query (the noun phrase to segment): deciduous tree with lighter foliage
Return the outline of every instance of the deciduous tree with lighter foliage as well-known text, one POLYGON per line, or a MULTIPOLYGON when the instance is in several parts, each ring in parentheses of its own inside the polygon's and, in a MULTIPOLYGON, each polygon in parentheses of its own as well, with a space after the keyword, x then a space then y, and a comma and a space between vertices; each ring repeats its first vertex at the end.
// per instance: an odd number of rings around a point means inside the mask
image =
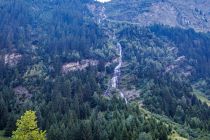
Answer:
POLYGON ((30 110, 31 111, 26 111, 22 117, 21 115, 21 118, 16 122, 17 130, 13 132, 12 139, 13 140, 46 140, 46 132, 41 130, 40 131, 37 125, 37 120, 35 112, 30 110))

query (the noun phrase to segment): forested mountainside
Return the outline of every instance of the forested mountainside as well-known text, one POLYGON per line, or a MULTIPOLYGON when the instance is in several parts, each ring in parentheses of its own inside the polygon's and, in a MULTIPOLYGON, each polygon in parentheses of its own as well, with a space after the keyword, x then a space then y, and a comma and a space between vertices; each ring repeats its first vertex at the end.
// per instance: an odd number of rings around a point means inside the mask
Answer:
POLYGON ((190 0, 186 1, 176 0, 138 0, 114 0, 106 3, 102 3, 92 0, 3 0, 0 3, 0 109, 0 139, 9 139, 17 128, 16 121, 28 110, 34 110, 36 114, 39 128, 46 131, 46 139, 51 140, 152 140, 182 139, 199 140, 210 140, 210 45, 209 0, 190 0))

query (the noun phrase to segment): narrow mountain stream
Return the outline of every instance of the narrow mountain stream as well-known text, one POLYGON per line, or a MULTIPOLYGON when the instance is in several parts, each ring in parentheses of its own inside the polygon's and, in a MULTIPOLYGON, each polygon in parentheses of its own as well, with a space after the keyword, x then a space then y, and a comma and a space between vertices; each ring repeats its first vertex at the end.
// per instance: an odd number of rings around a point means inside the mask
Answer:
MULTIPOLYGON (((105 93, 106 96, 110 94, 110 90, 113 89, 117 89, 115 90, 119 91, 120 97, 124 99, 127 105, 128 102, 123 92, 118 88, 120 76, 121 76, 122 59, 123 55, 122 51, 122 47, 120 43, 118 42, 116 37, 115 34, 112 34, 108 33, 108 31, 109 29, 104 30, 107 31, 107 32, 109 36, 109 40, 110 38, 111 42, 117 42, 116 47, 116 49, 118 56, 117 60, 118 64, 114 69, 114 72, 110 82, 109 83, 108 87, 105 93)), ((105 13, 105 7, 102 7, 102 10, 100 14, 98 14, 103 16, 99 16, 99 20, 98 24, 102 26, 102 29, 103 28, 107 28, 107 27, 103 27, 103 26, 104 26, 103 21, 105 21, 107 17, 105 13)))
POLYGON ((117 48, 119 52, 118 55, 119 53, 118 61, 118 65, 115 67, 113 76, 111 80, 111 87, 119 90, 120 95, 125 101, 127 105, 127 101, 128 102, 123 93, 123 92, 118 89, 119 79, 121 75, 122 58, 122 47, 120 43, 118 41, 117 46, 117 48))

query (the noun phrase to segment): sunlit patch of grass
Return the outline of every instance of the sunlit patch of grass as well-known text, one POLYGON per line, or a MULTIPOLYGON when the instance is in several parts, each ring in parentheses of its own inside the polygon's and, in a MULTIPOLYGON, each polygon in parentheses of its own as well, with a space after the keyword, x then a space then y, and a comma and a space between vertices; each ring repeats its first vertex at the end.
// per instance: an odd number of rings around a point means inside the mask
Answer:
POLYGON ((210 105, 210 100, 207 99, 207 97, 205 97, 204 93, 203 93, 200 91, 196 89, 193 89, 193 94, 196 95, 196 96, 201 102, 206 103, 209 107, 210 105))
MULTIPOLYGON (((178 127, 178 124, 174 122, 173 122, 166 117, 167 116, 163 117, 165 116, 160 116, 157 114, 155 114, 141 107, 140 106, 140 110, 144 113, 146 119, 151 118, 151 117, 155 118, 157 122, 164 122, 164 123, 167 127, 171 125, 171 126, 176 127, 178 127)), ((181 136, 180 136, 176 130, 172 130, 171 134, 168 136, 168 139, 171 140, 188 140, 188 139, 181 136)))
POLYGON ((170 140, 188 140, 188 139, 180 136, 176 131, 172 131, 172 133, 169 137, 170 140))

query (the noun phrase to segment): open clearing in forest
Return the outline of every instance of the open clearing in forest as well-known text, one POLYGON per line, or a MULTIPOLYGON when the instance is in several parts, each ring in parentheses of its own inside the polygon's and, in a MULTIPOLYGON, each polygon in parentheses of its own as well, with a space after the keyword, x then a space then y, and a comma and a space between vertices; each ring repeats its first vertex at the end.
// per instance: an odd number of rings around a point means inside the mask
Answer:
POLYGON ((205 97, 204 93, 203 93, 200 91, 196 89, 193 89, 193 94, 196 95, 196 96, 201 102, 206 103, 209 107, 210 105, 210 100, 207 99, 207 97, 205 97))

